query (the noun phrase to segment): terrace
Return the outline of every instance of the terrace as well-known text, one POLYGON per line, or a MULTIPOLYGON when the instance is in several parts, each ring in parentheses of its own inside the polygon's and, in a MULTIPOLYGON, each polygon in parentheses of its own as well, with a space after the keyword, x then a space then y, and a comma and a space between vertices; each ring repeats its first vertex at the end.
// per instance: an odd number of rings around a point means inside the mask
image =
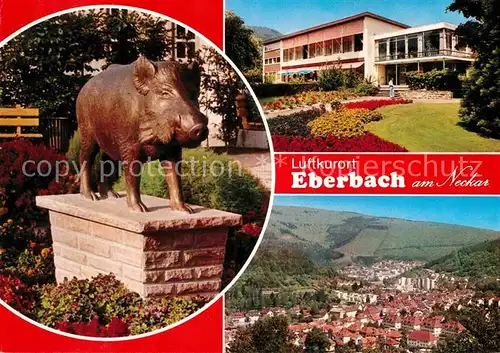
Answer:
POLYGON ((376 63, 407 62, 412 62, 425 61, 425 59, 433 60, 439 57, 454 59, 464 59, 472 61, 472 53, 469 48, 460 45, 459 39, 455 32, 457 26, 444 22, 412 28, 391 33, 381 34, 375 36, 376 55, 375 59, 376 63))

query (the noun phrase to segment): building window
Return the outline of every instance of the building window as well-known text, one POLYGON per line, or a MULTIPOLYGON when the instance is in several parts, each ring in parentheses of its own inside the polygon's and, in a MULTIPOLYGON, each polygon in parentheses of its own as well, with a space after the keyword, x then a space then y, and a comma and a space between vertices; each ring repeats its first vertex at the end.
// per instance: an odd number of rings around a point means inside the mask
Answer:
POLYGON ((342 50, 341 45, 341 38, 337 38, 333 40, 333 54, 337 54, 341 53, 342 50))
POLYGON ((280 61, 280 57, 277 57, 276 59, 276 63, 280 63, 281 59, 280 61))
POLYGON ((195 38, 195 36, 193 32, 189 31, 187 33, 186 39, 191 40, 195 38))
POLYGON ((451 52, 454 50, 453 45, 453 36, 454 36, 453 32, 446 30, 445 37, 445 48, 449 51, 449 55, 451 55, 451 52))
POLYGON ((328 56, 333 54, 333 41, 331 40, 329 40, 325 42, 325 55, 328 56))
POLYGON ((313 44, 309 44, 308 50, 309 54, 309 58, 314 58, 316 55, 316 43, 311 43, 313 44))
POLYGON ((324 42, 320 42, 316 43, 316 56, 323 56, 324 54, 323 49, 324 51, 323 46, 324 48, 324 42))
POLYGON ((384 40, 378 42, 378 55, 380 60, 385 60, 387 56, 387 42, 384 40))
POLYGON ((283 52, 283 60, 284 62, 288 62, 289 60, 289 51, 291 50, 287 49, 284 49, 283 52))
POLYGON ((401 37, 397 37, 397 57, 398 59, 402 59, 405 58, 406 54, 406 41, 404 36, 399 36, 401 37))
POLYGON ((302 60, 303 58, 303 52, 301 47, 296 47, 295 46, 294 51, 295 57, 294 55, 295 60, 302 60))
POLYGON ((303 45, 302 50, 302 55, 303 59, 307 59, 309 57, 308 54, 308 47, 307 45, 303 45))
POLYGON ((186 34, 186 29, 184 27, 177 25, 176 28, 176 36, 178 39, 183 38, 185 38, 186 34))
POLYGON ((188 54, 187 52, 188 58, 194 58, 196 53, 195 44, 195 42, 188 42, 187 45, 188 54))
POLYGON ((185 58, 186 56, 186 43, 180 42, 178 42, 177 44, 176 42, 177 48, 176 54, 177 58, 185 58))
POLYGON ((343 37, 342 42, 343 40, 343 44, 342 51, 343 53, 352 52, 353 50, 353 36, 346 36, 348 37, 343 37))
POLYGON ((410 58, 414 58, 418 56, 418 36, 416 35, 412 36, 408 36, 408 55, 410 58))
POLYGON ((359 34, 356 34, 354 37, 354 51, 356 52, 363 51, 363 33, 359 34))
POLYGON ((424 55, 427 56, 434 56, 439 54, 440 42, 440 33, 439 29, 434 31, 430 31, 424 32, 424 55))
POLYGON ((397 43, 396 38, 391 38, 390 41, 389 47, 389 51, 390 59, 392 59, 396 58, 397 52, 397 43))

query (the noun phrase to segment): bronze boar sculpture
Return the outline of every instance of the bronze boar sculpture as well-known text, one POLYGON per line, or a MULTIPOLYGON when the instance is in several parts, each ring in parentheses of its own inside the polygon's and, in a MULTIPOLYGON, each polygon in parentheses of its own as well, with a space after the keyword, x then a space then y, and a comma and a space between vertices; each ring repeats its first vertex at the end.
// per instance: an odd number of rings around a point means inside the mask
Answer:
POLYGON ((99 198, 91 186, 91 171, 97 153, 102 149, 102 175, 109 175, 106 161, 122 161, 126 188, 126 198, 128 206, 137 212, 148 212, 147 208, 140 199, 140 175, 143 162, 160 159, 170 196, 170 206, 174 210, 190 213, 194 212, 184 201, 180 176, 177 165, 181 161, 182 147, 198 147, 208 136, 208 118, 199 111, 198 98, 200 91, 200 69, 197 63, 182 65, 173 61, 153 62, 141 55, 136 61, 128 65, 111 65, 101 73, 89 80, 82 88, 77 98, 76 107, 77 118, 80 132, 80 193, 85 199, 96 200, 119 196, 113 189, 108 177, 101 177, 98 183, 99 198))

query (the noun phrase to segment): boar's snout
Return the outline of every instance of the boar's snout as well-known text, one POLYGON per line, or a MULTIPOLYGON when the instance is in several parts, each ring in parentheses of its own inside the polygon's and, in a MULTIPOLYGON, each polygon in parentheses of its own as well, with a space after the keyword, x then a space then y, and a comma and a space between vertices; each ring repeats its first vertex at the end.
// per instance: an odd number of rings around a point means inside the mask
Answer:
POLYGON ((201 123, 196 125, 189 131, 189 135, 190 139, 195 140, 204 141, 208 136, 208 129, 206 125, 201 123))

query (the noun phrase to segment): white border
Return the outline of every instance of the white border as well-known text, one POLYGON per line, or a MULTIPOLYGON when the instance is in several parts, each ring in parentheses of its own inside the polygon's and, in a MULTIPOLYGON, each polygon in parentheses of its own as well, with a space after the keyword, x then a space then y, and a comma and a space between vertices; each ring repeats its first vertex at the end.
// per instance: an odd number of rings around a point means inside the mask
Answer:
MULTIPOLYGON (((0 300, 0 304, 19 317, 38 327, 53 333, 68 337, 87 341, 104 342, 116 342, 134 340, 154 335, 171 329, 181 325, 204 311, 223 296, 234 284, 246 269, 259 247, 270 219, 271 212, 273 205, 275 181, 274 151, 271 136, 263 110, 252 88, 242 73, 221 49, 203 35, 191 27, 184 24, 163 14, 153 11, 131 6, 113 5, 102 4, 70 8, 43 17, 21 28, 0 42, 1 47, 18 35, 35 25, 58 16, 76 11, 107 8, 124 9, 134 11, 138 11, 167 20, 179 25, 183 26, 200 38, 207 44, 216 49, 216 51, 226 59, 238 75, 248 89, 257 106, 265 127, 268 141, 271 167, 271 175, 270 198, 265 221, 263 225, 261 233, 249 257, 245 263, 232 281, 208 303, 203 307, 194 313, 183 319, 171 325, 161 329, 143 334, 124 337, 112 338, 101 338, 76 335, 63 332, 43 325, 23 315, 0 300)), ((224 336, 224 325, 222 332, 224 336)), ((223 309, 223 316, 225 312, 223 309)))
POLYGON ((344 155, 361 155, 366 156, 374 154, 375 155, 392 155, 396 156, 403 155, 441 155, 439 154, 448 155, 456 155, 460 156, 473 155, 496 155, 500 156, 499 152, 273 152, 277 155, 331 155, 335 155, 339 156, 344 155))
MULTIPOLYGON (((487 155, 497 155, 500 159, 500 155, 496 152, 418 152, 273 152, 277 155, 332 155, 334 156, 351 155, 367 156, 372 155, 392 155, 396 156, 401 155, 451 155, 464 156, 487 155)), ((447 197, 499 197, 500 194, 419 194, 399 194, 395 193, 383 194, 364 194, 348 193, 350 194, 342 193, 311 193, 275 193, 275 196, 279 197, 284 196, 316 196, 320 197, 337 196, 344 196, 348 197, 353 196, 370 196, 377 197, 381 196, 385 197, 398 196, 406 197, 410 196, 415 197, 440 196, 447 197)))

